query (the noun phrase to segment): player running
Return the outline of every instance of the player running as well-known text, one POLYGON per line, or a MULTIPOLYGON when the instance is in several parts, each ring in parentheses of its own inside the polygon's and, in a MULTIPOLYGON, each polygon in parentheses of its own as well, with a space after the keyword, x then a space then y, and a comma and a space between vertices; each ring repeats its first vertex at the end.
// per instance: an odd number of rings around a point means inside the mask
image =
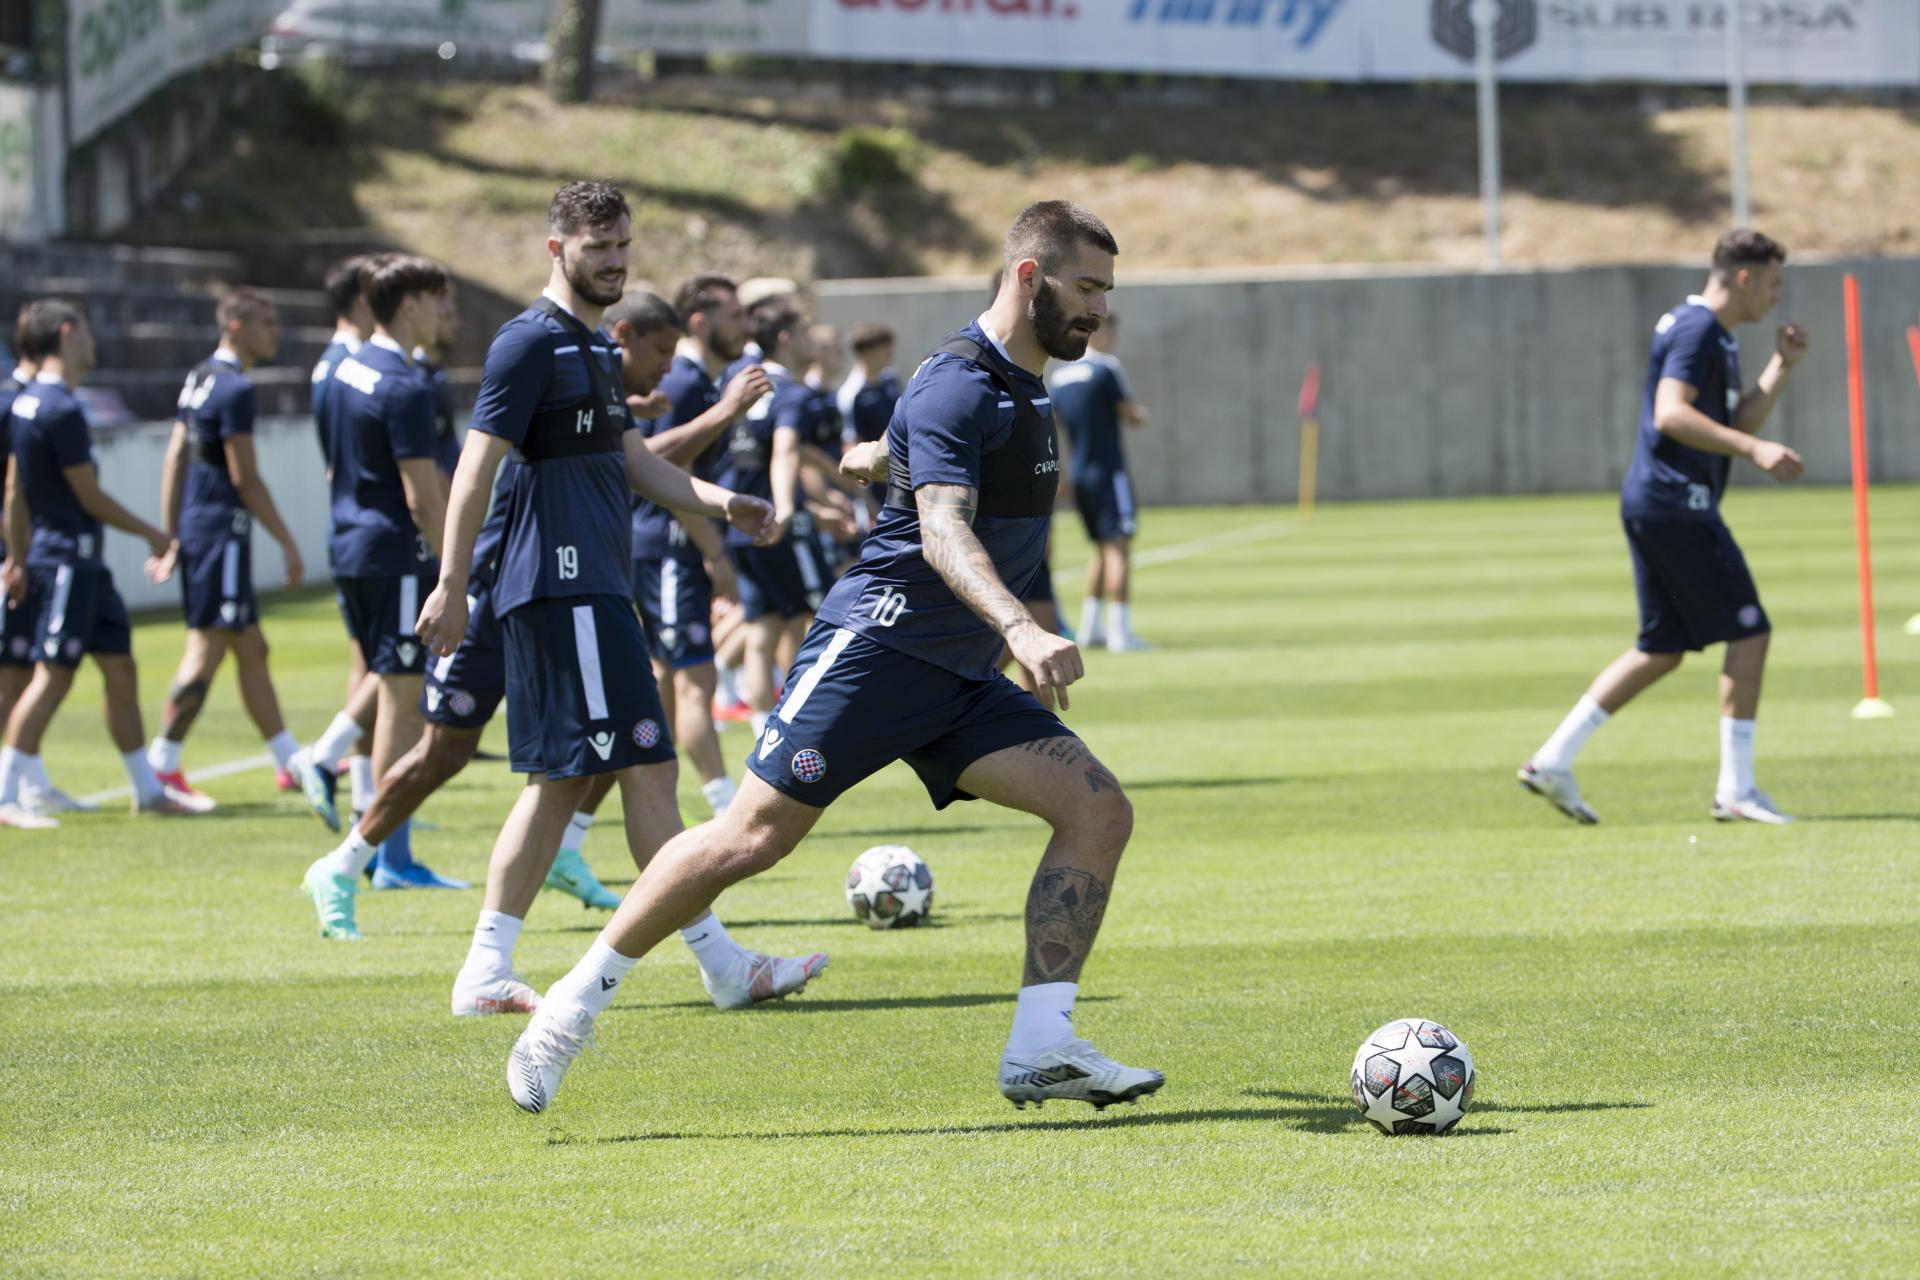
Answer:
POLYGON ((1135 398, 1120 363, 1112 353, 1118 318, 1110 315, 1095 335, 1084 358, 1059 367, 1049 379, 1055 410, 1068 433, 1074 497, 1089 539, 1096 544, 1082 607, 1079 636, 1086 644, 1104 643, 1110 652, 1135 651, 1149 647, 1132 633, 1130 618, 1130 546, 1137 529, 1136 511, 1126 466, 1122 427, 1142 427, 1150 416, 1135 398))
POLYGON ((1656 326, 1634 454, 1623 485, 1621 509, 1639 600, 1642 625, 1636 645, 1602 671, 1553 735, 1517 773, 1521 783, 1582 824, 1599 821, 1576 785, 1571 767, 1588 738, 1633 698, 1679 666, 1685 653, 1726 641, 1720 688, 1721 767, 1709 813, 1719 821, 1790 822, 1755 781, 1752 744, 1771 627, 1740 548, 1719 513, 1733 458, 1745 458, 1779 482, 1800 477, 1804 462, 1793 448, 1757 437, 1792 371, 1809 349, 1809 335, 1796 324, 1779 325, 1774 351, 1755 388, 1743 390, 1735 326, 1762 321, 1780 301, 1786 248, 1756 230, 1736 229, 1720 237, 1704 290, 1667 314, 1656 326))
MULTIPOLYGON (((529 776, 490 859, 485 906, 452 996, 456 1014, 533 1012, 539 996, 511 973, 512 946, 566 827, 599 774, 619 773, 630 849, 640 866, 679 828, 674 748, 647 659, 646 641, 629 595, 629 493, 762 532, 771 527, 767 505, 694 478, 652 453, 628 417, 607 335, 597 326, 625 285, 631 213, 624 196, 607 182, 572 182, 551 202, 546 245, 553 267, 544 296, 496 334, 452 491, 441 579, 419 616, 420 637, 440 656, 453 655, 468 626, 469 569, 491 477, 510 448, 518 457, 492 598, 504 648, 512 768, 529 776)), ((827 964, 822 953, 796 960, 765 956, 738 947, 703 902, 677 919, 715 1004, 732 1009, 799 990, 827 964)))
POLYGON ((1117 1064, 1074 1035, 1070 1017, 1081 969, 1096 937, 1133 816, 1120 784, 1048 708, 1084 670, 1074 645, 1037 627, 1018 597, 1040 560, 1058 474, 1051 420, 1034 409, 1046 358, 1078 359, 1105 312, 1117 248, 1104 223, 1076 204, 1049 201, 1025 209, 1006 236, 1004 285, 988 312, 940 346, 913 377, 888 431, 893 482, 887 507, 855 566, 830 593, 795 665, 782 704, 749 757, 750 775, 727 813, 670 841, 642 873, 586 957, 552 989, 509 1055, 506 1078, 514 1103, 533 1113, 550 1107, 562 1077, 637 960, 734 882, 771 867, 796 847, 835 797, 898 758, 918 771, 936 807, 972 796, 1039 815, 1054 830, 1028 894, 1025 973, 997 1083, 1015 1105, 1069 1097, 1101 1106, 1151 1093, 1165 1083, 1161 1073, 1117 1064), (1040 680, 1039 698, 1014 687, 992 665, 1003 637, 1040 680))
POLYGON ((277 768, 294 774, 308 768, 284 722, 268 665, 268 646, 258 621, 251 562, 252 528, 256 520, 279 545, 285 562, 284 587, 296 588, 304 575, 302 557, 258 469, 253 440, 257 396, 246 372, 278 351, 280 327, 274 304, 256 292, 236 289, 222 297, 215 311, 220 337, 216 352, 189 373, 179 399, 178 414, 163 465, 161 503, 163 528, 179 542, 179 571, 188 633, 187 644, 169 694, 163 731, 148 747, 148 759, 163 784, 192 794, 181 768, 181 745, 204 705, 214 677, 229 651, 233 652, 243 704, 273 754, 277 768))
POLYGON ((198 814, 215 807, 209 798, 174 791, 159 780, 147 759, 128 615, 102 557, 105 524, 139 536, 149 544, 148 576, 157 583, 171 575, 178 549, 166 533, 138 517, 100 489, 89 427, 71 388, 94 367, 94 341, 85 317, 68 302, 42 301, 31 304, 20 325, 21 354, 38 365, 32 383, 14 399, 8 430, 21 503, 9 501, 9 543, 26 546, 27 597, 39 601, 33 637, 34 674, 12 710, 0 756, 0 805, 17 804, 23 816, 43 819, 36 825, 57 826, 53 813, 91 808, 51 786, 40 758, 41 742, 85 655, 92 654, 103 678, 107 726, 132 784, 134 813, 198 814))

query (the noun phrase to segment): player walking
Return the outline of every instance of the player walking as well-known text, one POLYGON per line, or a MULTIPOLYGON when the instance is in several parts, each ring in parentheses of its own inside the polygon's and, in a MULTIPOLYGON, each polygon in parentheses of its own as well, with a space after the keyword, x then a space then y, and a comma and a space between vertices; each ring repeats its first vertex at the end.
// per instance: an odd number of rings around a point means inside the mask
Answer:
POLYGON ((239 289, 222 297, 215 311, 221 337, 214 355, 190 371, 179 400, 178 415, 164 463, 161 491, 162 525, 180 543, 179 567, 189 639, 168 698, 164 730, 148 747, 148 759, 163 784, 191 794, 181 767, 181 745, 204 704, 213 679, 229 650, 234 654, 243 703, 282 771, 299 772, 307 767, 284 723, 269 668, 267 643, 259 625, 251 567, 252 525, 257 520, 281 547, 285 563, 284 587, 295 588, 305 574, 300 553, 259 471, 252 442, 257 398, 246 371, 277 352, 281 327, 273 304, 259 293, 239 289))
POLYGON ((1780 325, 1773 354, 1754 389, 1743 390, 1734 326, 1762 321, 1779 302, 1786 248, 1759 232, 1738 228, 1720 237, 1704 290, 1667 314, 1656 326, 1634 454, 1623 487, 1621 508, 1639 600, 1642 625, 1636 645, 1602 671, 1556 731, 1518 772, 1520 782, 1580 823, 1599 821, 1582 798, 1571 769, 1587 739, 1633 698, 1679 666, 1685 653, 1727 642, 1720 684, 1721 767, 1710 812, 1717 819, 1779 824, 1791 821, 1754 782, 1753 742, 1771 626, 1740 549, 1718 510, 1734 458, 1744 458, 1780 482, 1801 476, 1803 460, 1792 448, 1757 436, 1810 341, 1795 324, 1780 325))
MULTIPOLYGON (((518 457, 493 594, 505 655, 511 762, 529 778, 492 851, 484 909, 452 996, 455 1013, 533 1012, 538 996, 511 974, 511 954, 526 911, 550 865, 562 833, 599 774, 619 772, 630 850, 642 866, 679 827, 674 750, 646 655, 646 641, 629 595, 629 493, 762 532, 771 524, 766 504, 694 479, 650 451, 628 417, 608 339, 598 325, 625 285, 631 211, 619 190, 604 182, 574 182, 560 189, 550 207, 547 248, 554 265, 543 297, 496 334, 454 485, 441 579, 420 614, 420 635, 439 656, 453 654, 468 626, 468 570, 492 475, 510 448, 518 457)), ((794 961, 739 948, 703 902, 677 919, 715 1004, 730 1009, 799 990, 827 964, 821 953, 794 961)))
POLYGON ((1130 544, 1137 530, 1135 507, 1125 460, 1122 428, 1143 426, 1149 417, 1134 396, 1119 360, 1111 353, 1118 319, 1110 315, 1091 341, 1085 357, 1057 368, 1050 381, 1055 409, 1071 440, 1070 462, 1075 500, 1089 538, 1096 544, 1096 554, 1089 567, 1086 595, 1083 601, 1079 635, 1086 644, 1105 643, 1110 652, 1123 652, 1147 648, 1131 630, 1129 596, 1130 544))
POLYGON ((1036 814, 1054 830, 1026 899, 1027 957, 998 1087, 1014 1103, 1073 1097, 1101 1106, 1153 1092, 1165 1082, 1160 1072, 1121 1066, 1074 1036, 1070 1018, 1080 972, 1098 931, 1133 817, 1119 783, 1046 706, 1083 672, 1075 646, 1038 628, 1018 599, 1041 557, 1058 473, 1051 420, 1034 409, 1046 358, 1078 359, 1105 312, 1117 246, 1103 222, 1076 204, 1048 201, 1025 209, 1006 236, 1004 285, 987 313, 941 345, 914 376, 888 430, 893 481, 888 505, 856 564, 831 591, 792 671, 783 702, 753 750, 739 796, 722 816, 671 840, 641 875, 585 958, 552 989, 509 1056, 509 1094, 526 1111, 543 1111, 634 963, 727 886, 775 864, 799 843, 835 797, 896 758, 918 771, 936 807, 972 796, 1036 814), (992 665, 1004 638, 1040 680, 1040 698, 1015 688, 992 665))

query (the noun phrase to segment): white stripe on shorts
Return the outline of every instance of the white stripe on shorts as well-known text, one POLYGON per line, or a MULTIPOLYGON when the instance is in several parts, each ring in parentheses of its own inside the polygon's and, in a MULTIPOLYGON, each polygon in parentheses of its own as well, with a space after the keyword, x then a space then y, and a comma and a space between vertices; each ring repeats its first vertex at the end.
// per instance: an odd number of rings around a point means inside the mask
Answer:
POLYGON ((239 587, 238 580, 240 545, 236 540, 228 540, 223 549, 221 594, 223 600, 232 601, 237 599, 239 587))
POLYGON ((50 621, 47 629, 49 635, 56 635, 62 632, 65 622, 65 617, 69 601, 73 570, 72 565, 62 565, 56 571, 54 594, 49 611, 50 621))
POLYGON ((853 639, 855 633, 845 628, 839 628, 820 655, 781 704, 778 714, 783 722, 791 724, 826 673, 828 669, 853 639))
POLYGON ((673 627, 678 625, 677 611, 678 563, 669 556, 661 561, 661 580, 659 606, 662 627, 673 627))
POLYGON ((1123 521, 1130 521, 1134 515, 1134 505, 1129 478, 1124 471, 1117 471, 1113 477, 1113 486, 1116 500, 1123 521))
POLYGON ((609 711, 606 699, 594 612, 592 605, 579 605, 572 608, 576 648, 589 720, 597 721, 609 719, 609 711))
MULTIPOLYGON (((455 652, 441 658, 434 664, 433 673, 435 679, 441 682, 445 681, 458 654, 458 645, 455 652)), ((475 596, 467 595, 466 599, 469 612, 469 625, 473 614, 480 606, 479 600, 475 596)))
POLYGON ((805 538, 794 538, 792 545, 804 589, 810 594, 819 592, 822 588, 821 575, 813 554, 813 549, 805 538))
POLYGON ((405 637, 412 637, 415 633, 415 623, 419 612, 418 593, 419 578, 415 575, 403 575, 399 582, 399 607, 398 634, 405 637))

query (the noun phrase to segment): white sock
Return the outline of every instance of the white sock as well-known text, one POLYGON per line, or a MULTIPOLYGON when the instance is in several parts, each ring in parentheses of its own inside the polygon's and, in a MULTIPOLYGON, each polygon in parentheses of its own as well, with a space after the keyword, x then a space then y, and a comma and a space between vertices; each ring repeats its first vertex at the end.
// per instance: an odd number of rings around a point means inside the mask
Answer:
POLYGON ((52 785, 46 769, 42 755, 22 756, 22 773, 23 781, 33 787, 44 792, 52 790, 52 785))
POLYGON ((1610 719, 1610 715, 1590 696, 1584 694, 1561 724, 1531 759, 1537 768, 1556 771, 1570 769, 1576 757, 1593 733, 1610 719))
POLYGON ((1130 608, 1127 602, 1120 601, 1109 601, 1106 606, 1107 634, 1107 642, 1111 644, 1123 642, 1131 637, 1130 622, 1130 608))
POLYGON ((162 787, 144 751, 138 749, 123 754, 123 764, 137 798, 143 804, 159 797, 162 793, 162 787))
POLYGON ((299 750, 298 743, 291 733, 283 729, 282 731, 267 741, 267 745, 276 762, 277 767, 284 770, 291 759, 299 750))
POLYGON ((735 668, 725 664, 716 664, 716 701, 722 706, 735 706, 742 700, 737 689, 735 668))
POLYGON ((1077 983, 1058 982, 1023 987, 1018 992, 1013 1024, 1006 1048, 1008 1053, 1033 1053, 1043 1050, 1072 1035, 1071 1012, 1077 993, 1077 983))
POLYGON ((560 848, 562 852, 571 851, 577 852, 583 849, 586 836, 594 820, 594 814, 576 811, 561 838, 560 848))
POLYGON ((371 756, 354 756, 349 762, 351 785, 351 804, 354 810, 363 813, 372 805, 376 793, 371 756))
POLYGON ((751 715, 751 727, 755 738, 761 737, 771 716, 770 712, 753 711, 751 715))
POLYGON ((1078 638, 1082 643, 1095 643, 1101 640, 1104 634, 1101 624, 1101 609, 1102 601, 1096 597, 1083 597, 1078 638))
POLYGON ((716 818, 731 804, 737 793, 737 787, 730 777, 723 775, 702 784, 701 791, 716 818))
POLYGON ((1720 721, 1721 765, 1716 790, 1717 799, 1736 799, 1750 794, 1755 788, 1753 747, 1756 724, 1754 720, 1722 717, 1720 721))
POLYGON ((687 944, 703 971, 710 978, 717 979, 727 977, 741 950, 715 915, 710 912, 703 919, 680 931, 681 938, 687 944))
POLYGON ((479 914, 469 952, 461 971, 462 975, 477 979, 511 977, 513 952, 522 928, 522 920, 497 911, 482 910, 479 914))
POLYGON ((154 739, 147 750, 147 759, 157 773, 173 773, 179 770, 182 744, 161 736, 154 739))
POLYGON ((311 757, 315 763, 331 772, 337 772, 341 760, 362 736, 364 730, 343 710, 336 715, 324 733, 313 744, 311 757))
POLYGON ((17 803, 20 783, 24 772, 24 762, 28 757, 11 746, 0 747, 0 804, 17 803))
POLYGON ((621 981, 637 962, 637 958, 624 957, 598 937, 587 954, 574 968, 548 991, 546 1000, 578 1005, 596 1017, 610 1006, 621 981))
POLYGON ((328 855, 330 866, 336 874, 356 879, 362 874, 375 856, 376 847, 365 840, 358 826, 351 828, 344 842, 328 855))

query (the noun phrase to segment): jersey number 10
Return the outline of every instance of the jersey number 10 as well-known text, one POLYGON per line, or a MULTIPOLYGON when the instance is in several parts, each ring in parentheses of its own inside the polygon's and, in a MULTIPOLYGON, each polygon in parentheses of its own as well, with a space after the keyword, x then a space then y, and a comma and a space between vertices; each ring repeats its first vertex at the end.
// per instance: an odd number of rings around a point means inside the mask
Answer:
POLYGON ((892 627, 907 608, 907 600, 903 593, 892 589, 884 589, 871 610, 871 617, 883 626, 892 627))

